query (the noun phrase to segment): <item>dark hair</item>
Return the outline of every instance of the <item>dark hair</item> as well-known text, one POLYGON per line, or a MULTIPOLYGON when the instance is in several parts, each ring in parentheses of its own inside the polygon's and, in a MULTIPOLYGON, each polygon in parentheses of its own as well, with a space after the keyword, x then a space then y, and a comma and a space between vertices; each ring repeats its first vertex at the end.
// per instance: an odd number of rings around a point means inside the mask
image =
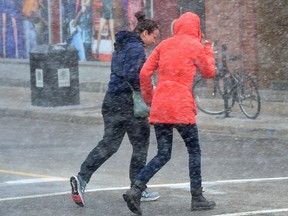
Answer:
POLYGON ((155 21, 150 19, 146 19, 146 16, 144 12, 143 11, 139 11, 135 13, 135 17, 136 17, 138 21, 137 25, 133 31, 134 32, 140 35, 143 31, 147 30, 149 35, 150 34, 156 29, 159 29, 158 26, 155 21))

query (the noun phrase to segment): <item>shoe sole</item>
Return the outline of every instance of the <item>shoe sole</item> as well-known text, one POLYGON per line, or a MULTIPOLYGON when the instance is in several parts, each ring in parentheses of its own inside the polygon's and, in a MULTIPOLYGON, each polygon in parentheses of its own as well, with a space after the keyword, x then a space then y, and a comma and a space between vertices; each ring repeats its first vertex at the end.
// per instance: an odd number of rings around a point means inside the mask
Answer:
POLYGON ((82 196, 81 193, 80 194, 78 190, 79 184, 77 180, 77 177, 73 176, 70 179, 70 184, 72 189, 71 194, 72 192, 72 199, 75 203, 76 204, 79 206, 84 207, 84 201, 82 196))
POLYGON ((208 210, 212 210, 216 205, 208 207, 195 207, 191 208, 191 211, 197 211, 208 210))
POLYGON ((123 197, 126 202, 128 207, 130 210, 131 211, 136 214, 138 215, 142 215, 142 210, 136 206, 134 201, 131 199, 130 198, 130 197, 125 194, 123 194, 123 197))

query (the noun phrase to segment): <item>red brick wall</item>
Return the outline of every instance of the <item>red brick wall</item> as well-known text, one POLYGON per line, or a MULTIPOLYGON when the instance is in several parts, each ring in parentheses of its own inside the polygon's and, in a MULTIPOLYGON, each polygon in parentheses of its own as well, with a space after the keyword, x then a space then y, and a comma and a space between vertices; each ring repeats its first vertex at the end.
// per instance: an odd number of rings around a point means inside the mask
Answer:
POLYGON ((60 0, 52 0, 51 3, 51 26, 52 24, 51 33, 51 42, 52 44, 59 43, 61 39, 60 38, 60 12, 59 14, 60 8, 60 0))
MULTIPOLYGON (((287 37, 288 33, 288 13, 287 15, 288 6, 287 1, 279 0, 205 0, 205 13, 206 35, 207 39, 214 41, 218 39, 227 44, 228 66, 231 71, 236 68, 241 68, 249 71, 257 77, 260 88, 270 88, 272 80, 288 80, 288 54, 287 47, 288 41, 287 37), (230 61, 228 57, 233 56, 242 56, 242 59, 237 61, 230 61)), ((173 19, 179 16, 179 0, 163 0, 159 1, 154 1, 154 15, 160 26, 161 35, 160 40, 164 39, 170 36, 170 25, 173 19)))
POLYGON ((257 28, 258 48, 259 70, 262 74, 260 78, 262 83, 264 83, 266 87, 270 87, 272 80, 286 80, 287 82, 288 76, 288 36, 287 38, 288 32, 288 4, 287 0, 267 0, 263 1, 257 0, 257 28))
MULTIPOLYGON (((236 68, 241 68, 245 70, 248 70, 255 75, 258 76, 258 60, 257 53, 256 10, 255 1, 253 0, 210 0, 205 0, 205 5, 206 35, 207 39, 214 41, 218 39, 227 44, 228 47, 227 56, 242 56, 242 59, 237 61, 228 61, 228 66, 232 71, 236 68)), ((159 1, 154 1, 154 17, 159 24, 161 33, 160 40, 164 39, 170 36, 170 25, 172 21, 179 16, 179 12, 178 1, 174 0, 163 0, 159 1)))
POLYGON ((255 8, 255 0, 237 0, 233 1, 221 0, 205 0, 206 16, 206 35, 208 39, 213 41, 218 39, 227 44, 228 48, 227 52, 228 58, 228 66, 231 71, 235 68, 243 68, 244 70, 248 70, 252 73, 258 76, 257 47, 256 29, 255 8), (229 58, 231 55, 236 56, 242 56, 242 59, 237 61, 229 61, 229 58))
POLYGON ((171 36, 170 25, 171 27, 171 22, 179 16, 178 0, 164 0, 158 1, 160 0, 154 0, 154 18, 158 25, 159 25, 160 31, 160 35, 159 40, 161 40, 165 39, 170 36, 171 36))

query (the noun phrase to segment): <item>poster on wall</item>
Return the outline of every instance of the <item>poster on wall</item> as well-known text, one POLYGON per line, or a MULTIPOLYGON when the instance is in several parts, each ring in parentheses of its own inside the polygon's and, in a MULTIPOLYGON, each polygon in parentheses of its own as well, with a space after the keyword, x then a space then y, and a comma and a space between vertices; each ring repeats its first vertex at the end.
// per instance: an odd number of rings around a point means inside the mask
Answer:
POLYGON ((149 10, 150 0, 62 0, 62 6, 61 10, 63 25, 62 23, 63 42, 69 43, 74 46, 75 46, 78 51, 79 61, 110 61, 113 50, 113 45, 115 41, 115 33, 124 29, 133 31, 137 23, 137 21, 134 15, 137 11, 144 10, 146 13, 147 17, 150 17, 149 10))
POLYGON ((33 46, 37 44, 47 44, 49 41, 48 14, 48 0, 0 0, 0 27, 1 31, 0 38, 0 58, 14 58, 18 59, 25 58, 29 58, 29 53, 33 46))
MULTIPOLYGON (((95 60, 102 61, 110 61, 115 39, 115 33, 124 29, 132 31, 135 28, 137 21, 134 15, 137 11, 144 10, 148 18, 150 17, 149 10, 151 0, 58 0, 61 5, 59 12, 60 19, 59 20, 62 32, 61 42, 68 43, 76 47, 78 53, 79 61, 91 61, 95 60)), ((49 26, 49 11, 51 11, 53 6, 50 0, 0 0, 0 58, 28 59, 30 50, 37 44, 49 44, 50 32, 53 32, 53 26, 49 26)))

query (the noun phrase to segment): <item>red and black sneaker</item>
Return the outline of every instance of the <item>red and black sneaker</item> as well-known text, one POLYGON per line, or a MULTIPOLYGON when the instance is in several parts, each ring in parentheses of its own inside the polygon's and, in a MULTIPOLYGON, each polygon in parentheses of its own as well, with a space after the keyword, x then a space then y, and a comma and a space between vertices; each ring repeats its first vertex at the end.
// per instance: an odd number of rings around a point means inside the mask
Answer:
POLYGON ((70 183, 72 191, 72 200, 79 206, 84 207, 84 195, 86 184, 84 180, 79 175, 75 175, 70 178, 70 183))

